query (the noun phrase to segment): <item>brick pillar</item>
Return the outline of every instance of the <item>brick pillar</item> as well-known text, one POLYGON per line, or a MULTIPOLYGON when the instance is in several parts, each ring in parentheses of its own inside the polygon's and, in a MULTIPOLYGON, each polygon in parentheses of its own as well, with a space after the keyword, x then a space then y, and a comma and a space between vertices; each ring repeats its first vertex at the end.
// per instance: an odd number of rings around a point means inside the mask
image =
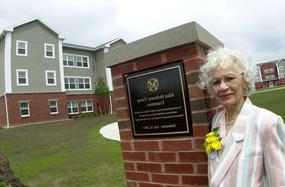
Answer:
POLYGON ((129 187, 166 187, 193 186, 208 186, 207 167, 207 156, 203 147, 204 136, 209 130, 209 125, 212 117, 216 110, 216 105, 209 97, 206 92, 201 90, 197 85, 199 69, 204 62, 205 52, 209 49, 196 42, 165 50, 160 52, 111 66, 114 89, 114 97, 120 132, 122 153, 124 162, 126 180, 129 187), (190 101, 193 125, 193 136, 170 136, 145 138, 135 137, 132 134, 132 127, 129 112, 126 84, 123 75, 124 74, 142 70, 175 61, 182 60, 184 65, 188 88, 190 101))

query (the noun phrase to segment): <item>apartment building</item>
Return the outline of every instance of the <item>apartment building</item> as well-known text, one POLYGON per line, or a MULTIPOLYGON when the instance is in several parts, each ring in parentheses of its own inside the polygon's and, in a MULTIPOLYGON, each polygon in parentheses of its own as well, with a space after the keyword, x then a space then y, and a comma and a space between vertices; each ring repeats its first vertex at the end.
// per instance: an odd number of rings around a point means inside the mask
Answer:
POLYGON ((281 85, 285 85, 285 59, 281 59, 279 60, 262 63, 257 64, 257 69, 258 73, 256 76, 256 88, 260 88, 271 87, 281 85))
MULTIPOLYGON (((107 81, 111 75, 106 66, 104 60, 104 54, 113 48, 126 43, 121 39, 116 39, 96 47, 90 47, 64 43, 64 38, 61 34, 39 19, 33 19, 20 24, 15 25, 6 29, 1 32, 0 40, 0 127, 7 127, 16 125, 38 123, 59 120, 64 120, 73 115, 82 115, 90 113, 98 113, 98 107, 99 99, 95 94, 95 85, 98 78, 100 77, 107 81)), ((107 82, 110 86, 111 81, 107 82)))

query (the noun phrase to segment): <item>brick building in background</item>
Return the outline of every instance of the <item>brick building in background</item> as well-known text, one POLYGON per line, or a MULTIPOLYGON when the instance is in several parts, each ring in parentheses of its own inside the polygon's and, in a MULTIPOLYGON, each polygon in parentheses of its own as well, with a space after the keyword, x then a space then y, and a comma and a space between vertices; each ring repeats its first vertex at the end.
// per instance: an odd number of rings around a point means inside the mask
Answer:
POLYGON ((285 59, 281 59, 274 61, 261 63, 257 64, 257 68, 256 83, 255 85, 257 89, 259 88, 263 88, 276 86, 281 85, 285 85, 285 59))
POLYGON ((98 112, 99 99, 95 94, 95 84, 98 78, 102 78, 106 81, 112 90, 111 73, 104 61, 105 55, 110 50, 126 43, 121 39, 115 39, 99 46, 95 47, 90 47, 64 43, 64 38, 61 34, 39 19, 33 19, 5 29, 0 33, 0 127, 8 127, 14 125, 37 123, 51 121, 68 119, 71 115, 81 115, 98 112))

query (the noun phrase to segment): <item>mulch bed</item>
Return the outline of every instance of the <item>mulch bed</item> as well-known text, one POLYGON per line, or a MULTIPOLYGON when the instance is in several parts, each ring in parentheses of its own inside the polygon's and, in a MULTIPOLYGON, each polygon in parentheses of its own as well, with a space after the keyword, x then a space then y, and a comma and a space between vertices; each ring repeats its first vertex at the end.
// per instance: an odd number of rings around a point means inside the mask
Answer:
POLYGON ((12 169, 10 167, 8 159, 2 154, 0 152, 0 187, 25 187, 25 185, 21 183, 21 182, 18 178, 14 176, 12 169))

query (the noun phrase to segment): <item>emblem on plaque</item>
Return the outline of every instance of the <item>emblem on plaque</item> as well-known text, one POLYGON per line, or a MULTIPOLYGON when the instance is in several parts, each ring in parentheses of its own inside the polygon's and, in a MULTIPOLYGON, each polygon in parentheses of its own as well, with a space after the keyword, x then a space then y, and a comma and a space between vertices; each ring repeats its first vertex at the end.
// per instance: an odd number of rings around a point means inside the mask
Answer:
POLYGON ((159 82, 157 78, 150 78, 147 82, 147 89, 151 92, 157 91, 159 88, 159 82))

